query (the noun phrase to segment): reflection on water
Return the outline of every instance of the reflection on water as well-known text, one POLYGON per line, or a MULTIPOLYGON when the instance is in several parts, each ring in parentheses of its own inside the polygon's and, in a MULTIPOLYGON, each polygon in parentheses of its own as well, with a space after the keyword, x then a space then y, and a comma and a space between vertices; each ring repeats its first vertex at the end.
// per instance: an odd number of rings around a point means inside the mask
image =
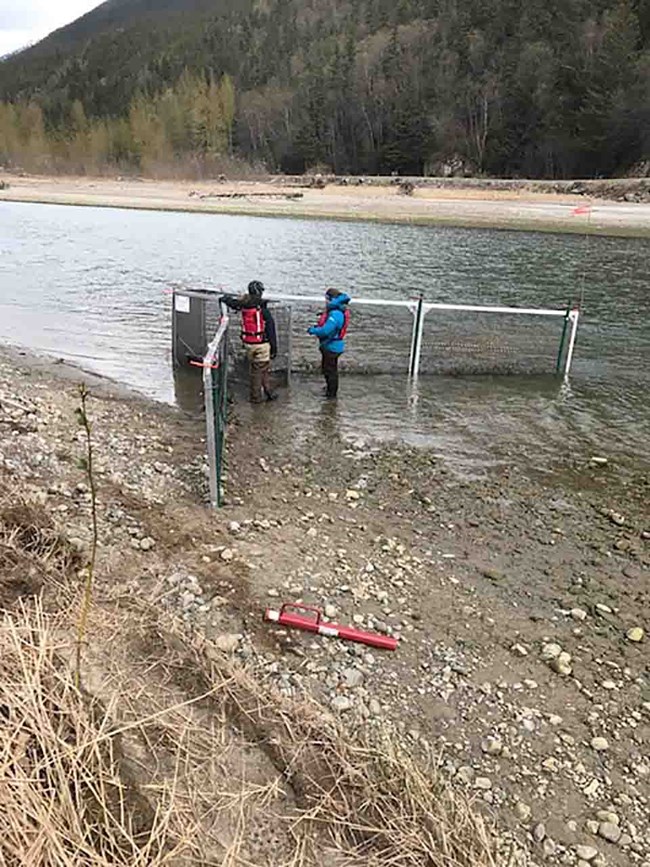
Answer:
MULTIPOLYGON (((506 232, 128 211, 0 203, 0 339, 67 359, 193 413, 202 412, 201 371, 170 371, 170 299, 164 290, 172 284, 241 290, 252 277, 283 293, 318 293, 327 285, 336 285, 358 294, 404 299, 421 290, 429 301, 562 307, 585 291, 585 303, 572 379, 568 387, 552 376, 425 376, 412 388, 401 374, 362 377, 344 371, 339 402, 323 403, 319 378, 297 374, 277 405, 261 408, 260 423, 278 425, 294 438, 315 431, 325 438, 334 435, 390 438, 428 445, 465 465, 502 459, 515 452, 534 462, 550 454, 598 452, 640 462, 650 453, 647 398, 650 381, 650 294, 647 290, 648 244, 644 240, 593 238, 588 249, 583 238, 506 232)), ((349 361, 371 352, 386 362, 385 370, 401 370, 410 333, 394 319, 371 329, 359 318, 351 330, 349 361)), ((447 345, 431 343, 425 369, 434 369, 447 345)), ((472 337, 472 324, 458 322, 456 344, 472 337)), ((316 347, 305 340, 304 354, 316 358, 316 347)))

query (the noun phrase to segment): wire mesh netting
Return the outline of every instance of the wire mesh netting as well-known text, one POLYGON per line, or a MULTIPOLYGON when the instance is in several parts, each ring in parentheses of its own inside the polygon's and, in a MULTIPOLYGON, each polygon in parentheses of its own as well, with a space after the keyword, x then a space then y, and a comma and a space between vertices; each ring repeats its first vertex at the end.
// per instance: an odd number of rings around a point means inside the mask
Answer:
MULTIPOLYGON (((456 311, 433 309, 424 317, 420 370, 421 374, 519 374, 550 373, 556 370, 565 322, 564 317, 515 314, 456 311)), ((355 374, 392 373, 406 374, 409 370, 416 306, 415 301, 412 306, 376 306, 352 305, 345 352, 341 362, 341 370, 355 374)), ((294 305, 290 340, 285 339, 282 322, 278 329, 281 338, 290 344, 291 366, 296 371, 316 371, 320 364, 318 341, 307 334, 307 328, 315 322, 320 311, 317 304, 300 303, 294 305)))
MULTIPOLYGON (((352 374, 407 373, 414 364, 417 326, 420 309, 424 311, 419 371, 423 374, 516 374, 549 373, 560 369, 566 355, 568 317, 561 315, 536 315, 504 311, 450 310, 437 307, 420 307, 417 302, 371 302, 352 305, 342 370, 352 374)), ((175 366, 195 364, 202 359, 211 501, 214 506, 221 505, 224 446, 227 417, 228 372, 247 367, 245 352, 238 337, 240 328, 239 317, 224 315, 217 294, 197 292, 174 296, 173 336, 175 366)), ((273 373, 290 378, 291 370, 314 371, 320 367, 319 343, 306 330, 318 320, 323 305, 318 299, 270 302, 278 337, 278 350, 273 373)))
POLYGON ((555 372, 562 343, 565 321, 564 317, 519 314, 455 311, 432 309, 424 317, 420 373, 427 374, 540 374, 555 372))
MULTIPOLYGON (((349 328, 346 339, 346 349, 341 361, 341 370, 360 374, 385 373, 393 372, 403 374, 408 372, 414 317, 406 306, 359 306, 351 307, 349 328)), ((291 363, 294 371, 312 371, 318 369, 321 363, 318 340, 307 334, 308 327, 315 324, 323 308, 318 303, 295 305, 293 309, 291 348, 291 363)))

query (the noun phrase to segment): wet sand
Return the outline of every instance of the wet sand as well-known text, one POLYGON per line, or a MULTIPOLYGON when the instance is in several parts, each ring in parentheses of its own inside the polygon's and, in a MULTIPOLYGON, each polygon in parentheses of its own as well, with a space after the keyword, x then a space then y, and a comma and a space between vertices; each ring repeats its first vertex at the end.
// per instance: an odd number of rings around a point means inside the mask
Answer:
POLYGON ((5 174, 8 189, 0 190, 0 201, 190 212, 346 220, 483 228, 637 237, 650 237, 650 203, 607 201, 569 193, 537 192, 528 182, 517 189, 508 184, 500 188, 493 182, 444 187, 424 185, 415 189, 412 195, 403 195, 395 184, 370 183, 359 186, 329 184, 323 189, 312 188, 293 179, 275 178, 265 181, 202 182, 60 177, 21 177, 5 174), (587 213, 574 214, 575 209, 591 205, 587 213))

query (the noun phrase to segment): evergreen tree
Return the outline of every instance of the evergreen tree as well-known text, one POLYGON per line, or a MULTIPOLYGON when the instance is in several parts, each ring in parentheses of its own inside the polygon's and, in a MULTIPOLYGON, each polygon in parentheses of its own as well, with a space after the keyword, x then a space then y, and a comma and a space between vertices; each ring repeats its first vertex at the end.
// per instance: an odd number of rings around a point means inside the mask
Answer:
POLYGON ((421 172, 452 162, 489 174, 559 177, 619 173, 650 157, 650 0, 442 0, 223 0, 219 2, 125 0, 105 5, 18 56, 0 62, 0 161, 35 169, 58 166, 81 171, 97 170, 105 163, 154 173, 185 164, 202 173, 225 154, 266 162, 268 168, 297 171, 323 162, 340 172, 421 172))

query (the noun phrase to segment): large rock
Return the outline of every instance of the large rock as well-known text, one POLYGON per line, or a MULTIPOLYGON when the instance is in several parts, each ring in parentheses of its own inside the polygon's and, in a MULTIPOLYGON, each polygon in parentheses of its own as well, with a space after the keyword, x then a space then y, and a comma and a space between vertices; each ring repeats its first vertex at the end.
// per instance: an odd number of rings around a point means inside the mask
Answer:
POLYGON ((233 653, 238 647, 242 638, 242 634, 222 634, 215 639, 215 646, 220 650, 226 653, 233 653))
POLYGON ((606 738, 597 736, 591 740, 591 745, 594 750, 598 752, 603 752, 609 750, 609 744, 606 738))
POLYGON ((493 737, 489 737, 482 741, 482 751, 488 755, 499 756, 503 751, 503 742, 499 738, 493 737))
POLYGON ((549 662, 557 658, 562 653, 562 649, 560 645, 555 643, 548 643, 543 646, 541 656, 543 660, 549 662))
POLYGON ((604 822, 599 825, 598 833, 600 837, 614 844, 618 842, 621 836, 622 832, 619 826, 609 822, 604 822))
POLYGON ((549 664, 552 670, 563 676, 567 676, 572 673, 571 660, 571 655, 563 651, 556 657, 551 660, 549 664))
POLYGON ((518 802, 515 806, 515 813, 518 819, 523 822, 527 822, 530 818, 532 812, 531 807, 523 802, 518 802))
POLYGON ((338 695, 331 701, 330 705, 333 710, 339 713, 345 712, 351 709, 353 705, 352 701, 344 695, 338 695))
POLYGON ((361 686, 364 680, 364 676, 363 672, 355 668, 348 668, 343 672, 343 676, 345 684, 348 688, 356 688, 361 686))

